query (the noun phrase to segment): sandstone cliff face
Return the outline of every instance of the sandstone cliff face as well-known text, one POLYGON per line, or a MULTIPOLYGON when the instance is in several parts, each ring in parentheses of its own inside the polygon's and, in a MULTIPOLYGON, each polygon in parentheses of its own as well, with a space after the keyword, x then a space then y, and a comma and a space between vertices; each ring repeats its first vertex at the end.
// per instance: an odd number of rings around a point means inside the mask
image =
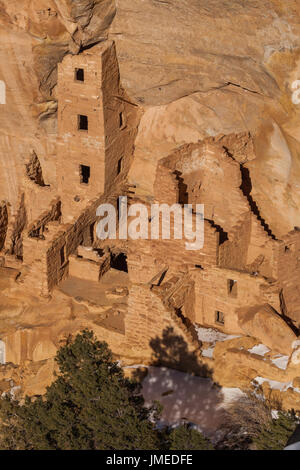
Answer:
MULTIPOLYGON (((137 152, 150 168, 155 157, 175 146, 190 141, 195 142, 205 136, 250 131, 254 140, 256 159, 249 164, 254 194, 260 209, 274 231, 281 235, 299 223, 297 178, 299 174, 297 124, 299 120, 299 106, 293 105, 291 84, 299 77, 299 6, 294 2, 288 6, 282 2, 261 1, 248 3, 237 1, 224 1, 206 2, 192 1, 144 2, 142 10, 138 1, 126 2, 121 0, 117 2, 118 7, 116 17, 110 29, 110 33, 116 41, 123 81, 127 89, 137 101, 144 104, 146 111, 143 117, 137 142, 137 152)), ((139 180, 140 173, 137 167, 132 178, 134 183, 139 180)))
MULTIPOLYGON (((248 164, 253 185, 252 190, 261 211, 275 232, 280 235, 300 224, 299 205, 299 106, 292 103, 292 83, 300 77, 299 33, 300 13, 296 0, 287 3, 279 0, 259 0, 246 4, 238 0, 217 0, 210 2, 195 0, 147 0, 142 3, 138 0, 62 0, 32 0, 12 1, 2 0, 0 4, 0 32, 1 36, 0 77, 7 84, 7 106, 2 105, 0 114, 1 196, 16 208, 18 194, 21 189, 24 172, 24 163, 34 149, 45 172, 45 182, 55 187, 54 163, 55 158, 54 139, 56 128, 56 93, 57 65, 67 53, 78 53, 81 47, 90 46, 107 37, 114 39, 116 43, 122 83, 132 100, 141 105, 145 111, 139 131, 136 151, 143 164, 151 166, 156 159, 182 143, 195 142, 206 136, 244 132, 252 132, 255 148, 255 160, 248 164)), ((138 159, 131 180, 137 182, 138 159)))

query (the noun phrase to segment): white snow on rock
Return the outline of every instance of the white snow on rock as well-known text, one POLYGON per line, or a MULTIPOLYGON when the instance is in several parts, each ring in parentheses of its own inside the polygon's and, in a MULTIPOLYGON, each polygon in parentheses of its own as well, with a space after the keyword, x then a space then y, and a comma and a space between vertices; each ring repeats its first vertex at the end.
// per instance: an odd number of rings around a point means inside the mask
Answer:
POLYGON ((214 347, 210 348, 209 348, 202 350, 202 356, 205 357, 213 358, 214 347))
POLYGON ((220 341, 224 341, 239 337, 241 336, 237 335, 229 335, 221 332, 212 328, 206 328, 199 326, 195 323, 194 326, 198 336, 198 339, 203 342, 211 343, 215 343, 220 341))
POLYGON ((271 361, 275 366, 281 369, 286 370, 288 364, 289 358, 289 356, 286 356, 278 354, 278 355, 274 357, 271 361))
POLYGON ((295 340, 292 344, 292 348, 295 349, 299 346, 300 346, 300 340, 295 340))
POLYGON ((240 337, 239 335, 229 335, 221 332, 212 328, 207 328, 199 326, 197 324, 193 324, 197 333, 199 341, 209 343, 211 344, 209 348, 202 350, 202 357, 214 358, 213 357, 214 348, 217 342, 221 342, 235 338, 240 337))
POLYGON ((222 387, 223 398, 223 402, 221 405, 221 407, 225 408, 232 403, 240 398, 246 394, 243 392, 238 388, 236 388, 222 387))
POLYGON ((236 388, 221 388, 216 385, 209 379, 195 376, 182 372, 162 367, 154 367, 150 366, 148 370, 148 374, 142 383, 142 392, 145 399, 146 405, 150 406, 154 400, 158 400, 163 406, 163 410, 161 418, 161 424, 176 425, 186 422, 194 423, 203 433, 209 437, 213 436, 216 432, 222 428, 222 424, 226 418, 225 413, 226 407, 235 400, 244 395, 242 391, 236 388))
POLYGON ((276 390, 285 391, 289 388, 293 388, 292 386, 292 382, 281 382, 272 380, 258 376, 254 378, 252 382, 256 382, 260 385, 261 385, 265 382, 268 382, 270 386, 271 389, 276 390))
POLYGON ((258 344, 260 345, 256 345, 250 349, 248 349, 248 353, 249 352, 252 354, 256 354, 262 356, 263 356, 271 350, 268 347, 263 344, 258 344))

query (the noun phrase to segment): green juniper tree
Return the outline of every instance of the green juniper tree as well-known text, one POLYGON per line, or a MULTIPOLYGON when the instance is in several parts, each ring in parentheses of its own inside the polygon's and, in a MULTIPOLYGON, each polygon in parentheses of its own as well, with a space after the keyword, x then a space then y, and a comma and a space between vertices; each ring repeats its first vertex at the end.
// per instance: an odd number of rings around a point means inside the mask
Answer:
POLYGON ((210 443, 201 433, 185 424, 174 428, 170 431, 166 437, 167 445, 168 450, 213 450, 213 447, 210 443))
POLYGON ((258 450, 283 450, 286 445, 288 440, 295 430, 298 422, 293 412, 279 412, 277 418, 270 420, 270 422, 261 428, 260 432, 257 435, 253 440, 258 450))
POLYGON ((56 379, 47 389, 45 396, 33 399, 26 397, 25 402, 21 403, 6 396, 0 400, 0 448, 5 449, 45 449, 78 450, 82 449, 121 450, 158 449, 160 445, 160 436, 150 415, 156 417, 157 408, 145 408, 139 384, 124 377, 123 371, 112 358, 112 354, 106 343, 97 341, 92 332, 86 330, 58 351, 56 358, 60 371, 56 379))

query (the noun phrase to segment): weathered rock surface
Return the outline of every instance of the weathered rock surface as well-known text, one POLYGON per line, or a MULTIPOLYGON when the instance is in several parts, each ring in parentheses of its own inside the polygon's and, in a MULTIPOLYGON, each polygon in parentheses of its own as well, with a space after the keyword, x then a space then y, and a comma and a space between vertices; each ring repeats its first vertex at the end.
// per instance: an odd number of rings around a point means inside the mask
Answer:
POLYGON ((262 343, 281 353, 289 355, 292 350, 292 344, 297 338, 297 337, 282 318, 274 312, 274 311, 269 305, 262 305, 260 306, 253 307, 244 311, 239 312, 239 324, 244 332, 248 335, 259 339, 262 343))
POLYGON ((239 1, 216 1, 208 3, 196 1, 144 1, 142 9, 138 0, 118 0, 116 16, 108 33, 116 40, 122 80, 130 96, 146 108, 139 130, 136 152, 137 157, 132 176, 132 183, 142 186, 140 167, 153 165, 156 159, 168 153, 170 149, 187 142, 194 142, 207 136, 251 131, 254 139, 256 159, 248 163, 252 182, 252 190, 264 218, 268 220, 271 228, 280 236, 300 224, 299 208, 299 106, 292 104, 292 83, 300 77, 299 32, 300 12, 296 1, 288 5, 282 1, 258 1, 246 4, 239 1))

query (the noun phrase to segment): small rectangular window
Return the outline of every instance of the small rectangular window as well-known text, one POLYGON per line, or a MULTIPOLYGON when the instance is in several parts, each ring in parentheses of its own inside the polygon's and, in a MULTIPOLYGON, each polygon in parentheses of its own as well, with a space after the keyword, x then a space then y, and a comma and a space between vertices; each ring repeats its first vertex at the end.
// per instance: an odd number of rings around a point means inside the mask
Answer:
POLYGON ((78 130, 82 130, 87 131, 88 129, 88 116, 84 115, 78 115, 78 130))
POLYGON ((119 125, 120 129, 124 129, 126 126, 126 118, 124 112, 120 112, 119 115, 119 125))
POLYGON ((89 183, 90 175, 90 167, 85 165, 80 165, 80 183, 87 184, 89 183))
POLYGON ((65 244, 60 250, 60 263, 62 267, 65 263, 66 259, 65 248, 65 244))
POLYGON ((75 80, 77 81, 84 82, 84 69, 80 68, 76 68, 75 71, 75 80))
POLYGON ((118 174, 120 174, 122 170, 123 166, 123 158, 121 158, 118 160, 117 173, 118 174))
POLYGON ((225 317, 223 312, 217 311, 216 310, 215 318, 215 322, 220 325, 224 325, 225 323, 225 317))
POLYGON ((229 279, 227 282, 228 291, 228 295, 232 297, 237 297, 237 281, 235 280, 229 279))

